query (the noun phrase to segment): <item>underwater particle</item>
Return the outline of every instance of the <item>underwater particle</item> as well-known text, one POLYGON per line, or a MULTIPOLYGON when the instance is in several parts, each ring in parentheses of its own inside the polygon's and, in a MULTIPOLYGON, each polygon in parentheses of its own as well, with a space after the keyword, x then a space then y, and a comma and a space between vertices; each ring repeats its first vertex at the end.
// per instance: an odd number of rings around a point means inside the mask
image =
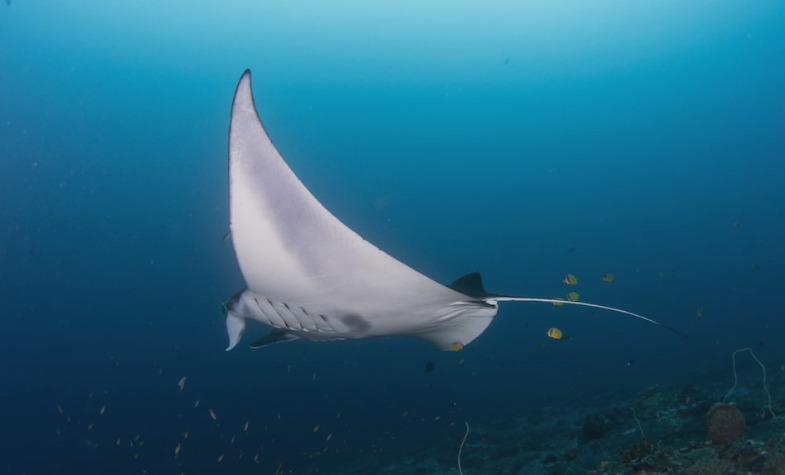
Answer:
POLYGON ((546 335, 550 338, 554 339, 559 340, 563 338, 563 332, 559 329, 554 327, 547 329, 546 335))
POLYGON ((198 407, 200 403, 200 399, 197 399, 194 403, 194 408, 198 408, 198 407))
POLYGON ((325 441, 329 441, 332 437, 332 433, 331 433, 326 436, 325 441))
POLYGON ((106 411, 106 406, 105 404, 100 408, 99 413, 100 415, 104 415, 106 411))
POLYGON ((60 415, 62 415, 64 412, 62 407, 58 403, 57 408, 57 410, 60 415))
POLYGON ((567 295, 567 300, 569 300, 571 302, 576 302, 578 301, 580 296, 579 293, 575 292, 569 292, 567 295))
POLYGON ((179 443, 178 442, 174 448, 174 454, 176 457, 179 453, 181 449, 181 444, 179 443))
POLYGON ((229 230, 223 235, 221 239, 221 243, 226 243, 231 237, 231 230, 229 230))
POLYGON ((224 458, 224 455, 222 454, 220 454, 217 458, 217 462, 221 463, 224 458))
POLYGON ((316 373, 314 372, 312 375, 312 381, 315 381, 316 377, 316 373))
POLYGON ((464 365, 465 361, 462 357, 461 359, 458 360, 458 365, 464 365))
POLYGON ((698 317, 704 317, 705 313, 705 309, 704 308, 700 308, 696 313, 698 317))
POLYGON ((88 432, 89 431, 93 431, 92 430, 94 427, 94 423, 91 422, 87 427, 88 432))
POLYGON ((571 274, 565 274, 562 280, 562 282, 568 285, 577 285, 578 281, 577 277, 575 275, 571 274))
POLYGON ((259 464, 259 454, 255 454, 253 458, 253 461, 258 464, 259 464))
POLYGON ((186 439, 188 439, 189 432, 187 431, 186 430, 183 434, 183 438, 186 439))
POLYGON ((246 420, 243 426, 243 431, 246 432, 248 431, 250 421, 248 420, 246 420))
POLYGON ((319 425, 315 425, 313 428, 312 432, 315 433, 319 430, 320 426, 319 425))
POLYGON ((555 297, 552 303, 553 306, 563 306, 563 305, 562 301, 565 300, 561 297, 555 297))
POLYGON ((120 446, 122 441, 120 437, 118 437, 116 441, 116 446, 120 446))
POLYGON ((627 361, 626 365, 629 366, 634 366, 636 364, 636 360, 632 359, 631 359, 627 361))
POLYGON ((209 409, 209 412, 210 416, 214 421, 217 420, 217 416, 216 412, 212 409, 209 409))
POLYGON ((718 402, 711 407, 707 414, 707 419, 708 437, 711 442, 718 445, 728 445, 732 442, 742 437, 746 424, 743 413, 737 408, 735 404, 727 404, 718 402))
POLYGON ((187 378, 186 376, 182 376, 178 382, 178 386, 181 392, 183 390, 186 382, 187 378))
POLYGON ((233 435, 230 440, 230 445, 233 445, 236 439, 237 438, 233 435))
POLYGON ((609 273, 602 275, 602 281, 606 283, 612 283, 615 279, 615 278, 614 274, 610 273, 609 273))
POLYGON ((430 361, 426 363, 424 369, 425 373, 431 373, 435 368, 435 363, 431 361, 430 361))

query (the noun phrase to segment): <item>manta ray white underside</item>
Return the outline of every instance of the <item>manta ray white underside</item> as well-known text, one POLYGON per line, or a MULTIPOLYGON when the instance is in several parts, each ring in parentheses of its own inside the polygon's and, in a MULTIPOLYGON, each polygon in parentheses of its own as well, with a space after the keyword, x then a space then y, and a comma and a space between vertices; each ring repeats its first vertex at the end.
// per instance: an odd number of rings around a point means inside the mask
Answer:
MULTIPOLYGON (((550 302, 554 300, 488 294, 483 290, 479 273, 470 274, 447 286, 435 282, 377 248, 339 221, 314 197, 289 168, 265 131, 254 105, 250 71, 245 71, 237 86, 232 107, 229 143, 229 174, 231 237, 246 287, 225 304, 229 350, 236 346, 242 336, 248 317, 275 328, 268 336, 251 345, 258 346, 300 338, 312 340, 335 340, 397 335, 418 337, 432 342, 443 350, 458 350, 473 341, 487 328, 497 313, 499 301, 529 301, 550 302)), ((581 302, 563 302, 620 312, 663 326, 657 322, 627 311, 581 302)))

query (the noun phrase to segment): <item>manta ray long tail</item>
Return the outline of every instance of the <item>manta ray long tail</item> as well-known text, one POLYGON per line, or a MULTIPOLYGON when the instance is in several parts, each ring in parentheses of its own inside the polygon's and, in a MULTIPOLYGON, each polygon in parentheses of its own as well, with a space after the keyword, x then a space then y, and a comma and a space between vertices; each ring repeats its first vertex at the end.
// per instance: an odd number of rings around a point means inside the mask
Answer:
POLYGON ((494 297, 493 300, 500 301, 540 302, 545 303, 575 305, 600 309, 628 315, 645 321, 663 328, 684 337, 689 338, 689 336, 674 328, 657 321, 635 313, 621 309, 602 305, 583 302, 544 298, 524 297, 513 297, 501 296, 499 297, 494 297))

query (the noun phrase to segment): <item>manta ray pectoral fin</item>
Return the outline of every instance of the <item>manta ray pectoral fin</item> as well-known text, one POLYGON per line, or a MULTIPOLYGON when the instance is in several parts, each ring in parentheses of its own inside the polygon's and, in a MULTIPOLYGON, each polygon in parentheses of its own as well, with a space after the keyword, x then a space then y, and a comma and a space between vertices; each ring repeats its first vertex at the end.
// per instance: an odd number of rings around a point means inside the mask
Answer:
POLYGON ((297 340, 301 338, 290 331, 282 329, 274 329, 263 337, 251 343, 248 347, 255 349, 278 343, 297 340))
POLYGON ((479 302, 485 298, 463 294, 438 283, 387 254, 364 239, 328 211, 304 185, 284 160, 262 124, 254 104, 250 72, 246 70, 238 83, 232 105, 229 136, 229 199, 231 240, 246 287, 245 292, 228 303, 227 327, 230 333, 230 348, 234 346, 242 331, 242 325, 232 317, 248 318, 282 329, 309 340, 355 339, 376 336, 422 336, 443 347, 454 342, 468 344, 486 328, 491 319, 480 317, 479 324, 471 315, 478 309, 482 313, 496 310, 496 306, 479 302))

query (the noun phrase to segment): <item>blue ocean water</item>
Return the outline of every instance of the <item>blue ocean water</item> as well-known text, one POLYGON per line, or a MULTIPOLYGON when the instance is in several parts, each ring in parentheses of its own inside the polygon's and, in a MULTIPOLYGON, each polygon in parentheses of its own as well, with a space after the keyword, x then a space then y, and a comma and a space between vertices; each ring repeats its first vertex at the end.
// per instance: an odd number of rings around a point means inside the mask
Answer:
MULTIPOLYGON (((717 1, 333 2, 118 2, 13 0, 0 7, 0 326, 0 399, 3 403, 0 473, 336 473, 356 458, 404 459, 430 446, 452 458, 467 420, 471 425, 545 407, 618 397, 656 385, 683 384, 717 372, 731 385, 730 353, 749 345, 774 374, 785 359, 782 268, 785 256, 785 3, 773 0, 746 2, 717 1), (539 304, 506 304, 485 334, 459 353, 444 353, 426 342, 397 338, 321 343, 299 342, 252 351, 243 346, 227 353, 222 303, 244 285, 230 243, 221 243, 228 226, 227 137, 230 100, 244 69, 253 70, 254 95, 265 126, 290 166, 328 209, 368 240, 433 279, 447 283, 470 271, 482 271, 488 291, 551 298, 576 290, 584 300, 645 314, 690 335, 689 340, 621 315, 539 304), (572 337, 568 342, 547 339, 546 329, 557 326, 572 337), (573 290, 560 281, 567 272, 580 279, 573 290)), ((254 325, 244 342, 266 331, 254 325)))

